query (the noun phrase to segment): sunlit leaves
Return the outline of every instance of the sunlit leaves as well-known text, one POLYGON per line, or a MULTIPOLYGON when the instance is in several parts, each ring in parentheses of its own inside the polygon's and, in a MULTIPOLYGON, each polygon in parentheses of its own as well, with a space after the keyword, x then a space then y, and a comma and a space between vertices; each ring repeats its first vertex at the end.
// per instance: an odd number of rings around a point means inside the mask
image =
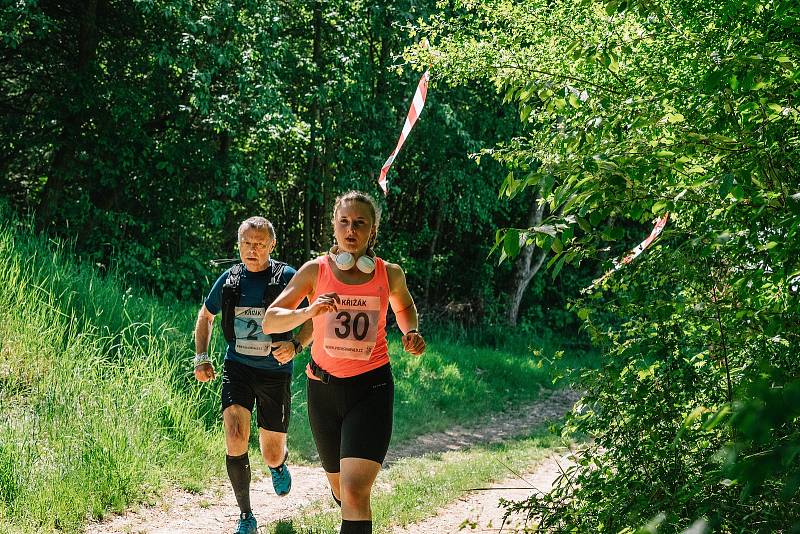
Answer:
POLYGON ((738 511, 717 512, 730 499, 759 499, 759 517, 774 530, 788 529, 800 475, 789 467, 800 442, 797 418, 779 394, 798 376, 800 305, 798 292, 800 203, 793 197, 800 188, 798 83, 800 8, 789 3, 643 2, 523 2, 496 0, 470 5, 461 21, 466 31, 439 33, 444 77, 458 61, 492 60, 459 68, 455 83, 473 76, 490 78, 509 102, 517 105, 526 132, 491 151, 492 157, 515 171, 503 184, 502 194, 519 197, 534 188, 547 204, 549 216, 540 226, 554 231, 520 230, 535 236, 532 243, 551 252, 547 266, 555 276, 567 262, 584 265, 591 257, 605 270, 648 235, 652 218, 669 211, 672 217, 663 236, 635 261, 610 272, 575 307, 587 330, 610 355, 600 373, 585 372, 593 408, 575 415, 574 425, 599 443, 587 456, 585 465, 614 465, 609 471, 576 469, 579 491, 567 500, 565 491, 527 505, 551 530, 606 531, 634 530, 618 513, 629 509, 633 525, 643 525, 661 510, 669 510, 659 526, 680 531, 705 513, 715 528, 736 530, 738 511))

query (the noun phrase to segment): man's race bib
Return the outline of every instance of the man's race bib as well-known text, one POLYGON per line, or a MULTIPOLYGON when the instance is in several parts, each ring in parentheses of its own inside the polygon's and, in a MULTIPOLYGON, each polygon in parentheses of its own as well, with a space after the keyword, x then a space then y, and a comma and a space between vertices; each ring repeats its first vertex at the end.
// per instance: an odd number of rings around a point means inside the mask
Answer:
POLYGON ((268 356, 271 352, 272 339, 270 335, 263 333, 262 326, 265 310, 263 307, 242 307, 236 306, 235 311, 234 325, 235 333, 235 351, 240 354, 250 356, 268 356))
POLYGON ((338 311, 326 314, 324 338, 324 349, 331 357, 360 360, 369 360, 376 342, 380 312, 380 296, 343 296, 338 306, 338 311))

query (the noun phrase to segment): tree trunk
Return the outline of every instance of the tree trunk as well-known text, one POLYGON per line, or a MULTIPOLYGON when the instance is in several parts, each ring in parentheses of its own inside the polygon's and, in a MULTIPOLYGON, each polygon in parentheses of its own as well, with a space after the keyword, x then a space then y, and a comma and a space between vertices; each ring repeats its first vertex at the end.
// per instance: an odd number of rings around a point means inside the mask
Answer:
MULTIPOLYGON (((326 149, 322 160, 327 163, 322 165, 322 180, 323 190, 321 212, 321 225, 320 240, 321 248, 324 250, 331 246, 333 239, 333 231, 330 216, 335 199, 335 175, 331 170, 332 167, 330 154, 335 152, 334 148, 338 143, 338 136, 334 134, 333 139, 326 143, 326 149)), ((325 126, 323 131, 329 131, 325 126)))
MULTIPOLYGON (((540 269, 547 255, 547 251, 531 245, 523 247, 514 264, 514 270, 513 283, 510 296, 511 300, 509 304, 507 316, 508 324, 512 326, 517 326, 520 305, 525 292, 530 282, 540 269)), ((528 228, 542 224, 541 223, 546 203, 539 203, 540 198, 538 191, 529 210, 528 228)))
POLYGON ((425 275, 423 301, 425 309, 430 309, 430 286, 432 278, 434 257, 437 249, 438 239, 440 234, 443 221, 443 210, 441 206, 436 211, 436 216, 433 236, 430 243, 428 254, 428 262, 425 275))
MULTIPOLYGON (((62 204, 66 187, 66 176, 77 171, 75 167, 75 155, 82 127, 88 116, 87 109, 77 109, 73 106, 64 116, 57 146, 54 151, 50 174, 43 188, 37 210, 37 215, 40 227, 44 227, 50 224, 57 209, 62 204)), ((84 100, 91 85, 89 67, 96 54, 98 42, 97 18, 98 0, 89 0, 78 3, 78 17, 77 54, 74 72, 65 74, 73 77, 73 83, 68 85, 67 96, 84 100)), ((77 108, 86 108, 86 104, 77 108)))
POLYGON ((374 96, 374 102, 380 102, 382 97, 388 93, 388 83, 386 74, 390 70, 386 67, 390 59, 393 33, 391 15, 389 6, 384 10, 383 17, 383 30, 380 37, 380 50, 378 59, 379 63, 376 71, 377 75, 374 96))
POLYGON ((311 234, 314 227, 312 203, 316 188, 315 181, 319 176, 319 157, 317 144, 318 126, 320 118, 320 100, 321 48, 321 34, 322 24, 321 5, 320 1, 315 1, 313 11, 313 34, 312 57, 315 67, 312 84, 314 88, 310 113, 310 136, 308 154, 308 167, 304 195, 304 261, 308 261, 311 256, 311 234))

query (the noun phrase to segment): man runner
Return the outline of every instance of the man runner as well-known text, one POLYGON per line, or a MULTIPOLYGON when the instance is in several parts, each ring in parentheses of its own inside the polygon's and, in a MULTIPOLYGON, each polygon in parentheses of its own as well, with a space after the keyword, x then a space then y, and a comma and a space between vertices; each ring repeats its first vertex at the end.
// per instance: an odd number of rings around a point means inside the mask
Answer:
POLYGON ((204 382, 215 379, 216 375, 208 350, 215 316, 221 312, 227 348, 223 366, 222 407, 226 446, 226 468, 240 511, 236 534, 254 534, 257 530, 257 522, 252 512, 249 491, 251 473, 248 451, 252 410, 257 405, 257 420, 261 453, 271 473, 274 490, 279 495, 287 495, 291 488, 291 476, 286 463, 288 456, 286 437, 290 413, 290 385, 294 356, 311 342, 312 322, 306 322, 294 338, 291 332, 268 335, 261 330, 266 307, 280 294, 294 274, 296 269, 269 257, 277 242, 273 225, 264 217, 249 217, 238 228, 238 243, 241 262, 224 272, 216 281, 199 311, 195 331, 196 355, 194 359, 194 373, 197 380, 204 382))

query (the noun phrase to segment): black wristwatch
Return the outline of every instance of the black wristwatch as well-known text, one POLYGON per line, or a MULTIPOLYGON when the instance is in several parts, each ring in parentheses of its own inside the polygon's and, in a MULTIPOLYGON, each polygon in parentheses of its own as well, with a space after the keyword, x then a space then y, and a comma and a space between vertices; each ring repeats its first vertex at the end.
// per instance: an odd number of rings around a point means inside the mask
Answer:
POLYGON ((295 356, 296 355, 303 351, 303 346, 301 342, 295 338, 292 338, 291 341, 294 347, 295 352, 295 356))

